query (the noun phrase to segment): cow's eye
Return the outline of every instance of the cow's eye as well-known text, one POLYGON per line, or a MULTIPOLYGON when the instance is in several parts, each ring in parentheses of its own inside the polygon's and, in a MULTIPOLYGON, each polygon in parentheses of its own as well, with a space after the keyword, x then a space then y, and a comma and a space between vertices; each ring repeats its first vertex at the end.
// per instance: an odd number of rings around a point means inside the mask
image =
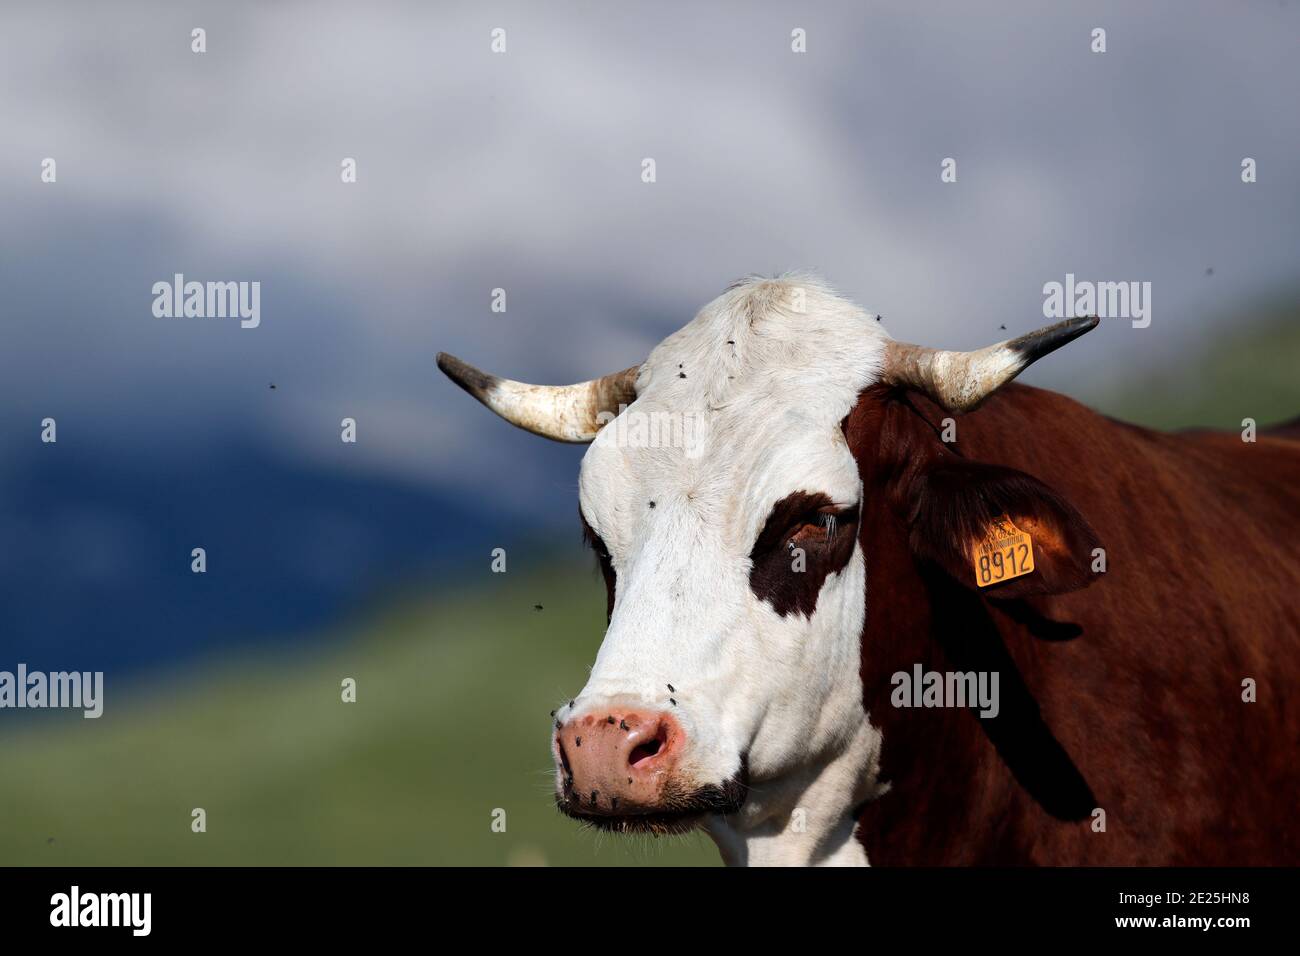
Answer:
POLYGON ((582 530, 582 538, 584 543, 589 546, 602 562, 607 562, 611 559, 608 549, 604 541, 587 520, 580 510, 579 514, 582 530))
POLYGON ((787 533, 787 540, 791 546, 816 545, 832 541, 837 535, 852 531, 849 527, 857 520, 857 505, 845 509, 840 509, 833 506, 823 507, 804 514, 793 524, 787 533))
POLYGON ((611 559, 607 546, 601 537, 589 528, 584 530, 584 539, 587 544, 602 562, 607 562, 611 559))
POLYGON ((851 544, 855 532, 845 526, 856 523, 859 507, 857 503, 847 508, 838 508, 828 494, 799 491, 777 502, 768 516, 751 550, 751 559, 755 560, 764 555, 777 554, 790 548, 807 545, 810 549, 816 550, 842 541, 847 532, 851 544))
POLYGON ((607 619, 612 619, 616 582, 616 574, 613 568, 610 554, 604 541, 598 533, 589 524, 580 510, 579 514, 583 532, 583 540, 596 554, 599 567, 606 584, 608 601, 607 606, 607 619))

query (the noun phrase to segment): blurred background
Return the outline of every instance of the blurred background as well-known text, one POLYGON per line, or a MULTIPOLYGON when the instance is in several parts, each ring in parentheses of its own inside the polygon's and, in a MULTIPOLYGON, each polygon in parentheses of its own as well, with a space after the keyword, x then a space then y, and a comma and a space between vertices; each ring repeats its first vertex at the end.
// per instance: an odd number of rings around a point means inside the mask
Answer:
POLYGON ((105 714, 0 710, 0 864, 715 864, 707 839, 625 841, 578 830, 551 807, 547 712, 582 686, 604 626, 604 588, 579 543, 575 491, 581 448, 547 443, 496 420, 436 372, 437 350, 529 382, 573 382, 633 364, 739 275, 813 268, 911 342, 971 348, 1043 325, 1043 284, 1065 278, 1152 283, 1150 328, 1115 320, 1024 376, 1124 419, 1160 427, 1261 425, 1300 414, 1300 58, 1300 4, 1283 1, 1172 3, 716 3, 677 10, 658 3, 3 3, 0 15, 0 669, 105 671, 105 714), (260 281, 262 321, 154 318, 152 284, 179 273, 198 281, 260 281), (192 548, 207 549, 207 573, 190 573, 192 548), (192 808, 207 810, 207 833, 190 833, 192 808), (342 418, 357 420, 357 443, 339 441, 342 418), (508 573, 491 573, 492 548, 506 549, 508 573), (957 159, 957 183, 939 182, 944 158, 957 159), (1242 158, 1257 160, 1258 182, 1241 182, 1242 158), (42 419, 56 419, 58 443, 40 441, 42 419), (357 680, 357 703, 339 701, 345 677, 357 680), (343 159, 356 159, 357 183, 340 182, 343 159), (1106 29, 1106 53, 1091 52, 1093 28, 1106 29), (57 161, 57 182, 41 182, 43 159, 57 161), (507 290, 507 311, 490 310, 494 288, 507 290), (791 52, 793 29, 806 30, 806 53, 791 52), (640 180, 645 157, 656 160, 657 182, 640 180), (491 52, 492 29, 505 30, 506 52, 491 52), (206 30, 206 53, 190 51, 197 27, 206 30))

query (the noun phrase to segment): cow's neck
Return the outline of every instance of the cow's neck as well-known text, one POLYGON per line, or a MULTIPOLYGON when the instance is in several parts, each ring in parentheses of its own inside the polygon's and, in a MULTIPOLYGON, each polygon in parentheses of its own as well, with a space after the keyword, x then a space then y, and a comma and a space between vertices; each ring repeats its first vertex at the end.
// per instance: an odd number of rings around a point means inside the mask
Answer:
MULTIPOLYGON (((889 790, 889 798, 862 805, 857 833, 875 865, 941 865, 997 861, 1026 862, 1032 858, 1006 827, 970 827, 972 807, 1010 807, 1015 800, 1030 800, 1058 819, 1080 819, 1079 811, 1097 805, 1084 780, 1044 724, 1030 688, 1041 683, 1035 671, 1040 655, 1026 655, 1019 664, 1009 653, 1007 641, 1023 645, 1031 638, 1014 614, 1034 614, 1033 605, 992 607, 982 595, 951 580, 941 571, 904 558, 910 554, 909 529, 890 493, 889 479, 915 462, 935 436, 940 413, 926 400, 913 395, 908 402, 893 401, 878 391, 859 404, 845 422, 845 433, 858 461, 865 486, 859 536, 867 569, 867 601, 861 663, 864 707, 884 738, 880 773, 889 790), (917 708, 893 705, 893 675, 919 667, 925 672, 999 673, 1002 707, 998 725, 976 721, 964 707, 917 708), (895 449, 895 459, 881 459, 881 448, 895 449)), ((1030 434, 1034 426, 1017 422, 1011 407, 1001 428, 1008 434, 1030 434)), ((979 448, 979 424, 973 420, 963 420, 965 448, 979 448)), ((1009 401, 1004 393, 991 399, 992 408, 1009 401)), ((1026 462, 993 459, 1014 466, 1026 462)))
MULTIPOLYGON (((910 671, 919 661, 926 670, 946 669, 932 636, 931 591, 913 563, 897 560, 909 552, 908 530, 890 501, 888 485, 891 470, 876 470, 886 415, 893 415, 889 441, 899 442, 900 429, 913 430, 907 440, 919 442, 929 437, 924 420, 908 407, 889 400, 888 393, 873 388, 844 422, 845 434, 858 462, 864 485, 859 537, 867 568, 866 609, 861 644, 861 676, 863 683, 863 706, 882 740, 876 771, 882 781, 875 789, 876 794, 892 791, 888 800, 861 802, 856 837, 876 865, 895 865, 919 862, 912 839, 924 842, 942 827, 962 825, 965 782, 979 778, 979 768, 959 761, 951 754, 953 742, 966 740, 975 731, 968 715, 948 707, 916 713, 892 707, 893 673, 910 671), (918 788, 915 760, 945 742, 948 756, 936 764, 944 778, 933 786, 918 788), (956 808, 943 805, 946 815, 931 814, 927 802, 937 794, 954 801, 956 808)), ((984 755, 985 748, 961 747, 961 755, 984 755)), ((955 832, 950 837, 955 844, 961 837, 955 832)), ((895 467, 906 467, 907 456, 895 467)), ((935 838, 944 843, 948 834, 935 838)))
POLYGON ((736 815, 712 818, 706 829, 717 845, 727 866, 864 866, 869 864, 863 844, 856 839, 854 808, 875 793, 881 736, 864 717, 859 727, 843 749, 828 762, 812 765, 772 781, 753 780, 744 809, 736 815))

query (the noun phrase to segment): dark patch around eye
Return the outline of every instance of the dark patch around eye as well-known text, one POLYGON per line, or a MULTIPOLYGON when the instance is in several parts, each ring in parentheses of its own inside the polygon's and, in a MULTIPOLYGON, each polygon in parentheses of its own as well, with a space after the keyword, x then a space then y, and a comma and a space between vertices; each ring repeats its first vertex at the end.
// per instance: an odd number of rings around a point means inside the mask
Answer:
POLYGON ((781 617, 797 612, 811 618, 823 584, 828 576, 841 570, 851 558, 857 533, 858 506, 837 510, 828 495, 801 491, 791 494, 774 505, 751 551, 750 587, 757 598, 769 602, 781 617), (794 570, 796 547, 804 550, 804 570, 794 570))
POLYGON ((583 541, 596 554, 600 569, 605 582, 607 593, 607 622, 612 619, 612 612, 614 604, 616 577, 609 552, 603 540, 588 523, 580 509, 579 514, 582 530, 583 541))

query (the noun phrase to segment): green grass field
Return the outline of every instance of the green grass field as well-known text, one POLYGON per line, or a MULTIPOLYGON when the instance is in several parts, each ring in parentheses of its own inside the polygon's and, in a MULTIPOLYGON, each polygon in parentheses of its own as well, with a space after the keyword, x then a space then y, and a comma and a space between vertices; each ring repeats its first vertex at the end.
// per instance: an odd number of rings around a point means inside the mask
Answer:
POLYGON ((330 635, 328 647, 214 662, 133 687, 108 686, 104 716, 95 721, 51 712, 0 741, 0 864, 102 865, 367 864, 557 865, 716 864, 717 854, 706 837, 628 840, 581 829, 554 810, 548 745, 549 709, 581 687, 604 625, 604 589, 587 566, 490 574, 485 556, 481 587, 453 597, 398 602, 393 611, 330 635), (347 676, 357 680, 357 702, 342 703, 340 683, 347 676), (191 810, 207 810, 207 833, 191 833, 191 810), (505 810, 505 833, 492 832, 493 811, 505 810))
POLYGON ((1240 432, 1242 419, 1250 416, 1261 427, 1300 417, 1300 311, 1294 303, 1252 310, 1250 323, 1223 324, 1232 331, 1214 340, 1197 355, 1189 356, 1182 364, 1146 373, 1129 387, 1082 393, 1077 397, 1098 410, 1134 423, 1161 429, 1208 427, 1240 432))

